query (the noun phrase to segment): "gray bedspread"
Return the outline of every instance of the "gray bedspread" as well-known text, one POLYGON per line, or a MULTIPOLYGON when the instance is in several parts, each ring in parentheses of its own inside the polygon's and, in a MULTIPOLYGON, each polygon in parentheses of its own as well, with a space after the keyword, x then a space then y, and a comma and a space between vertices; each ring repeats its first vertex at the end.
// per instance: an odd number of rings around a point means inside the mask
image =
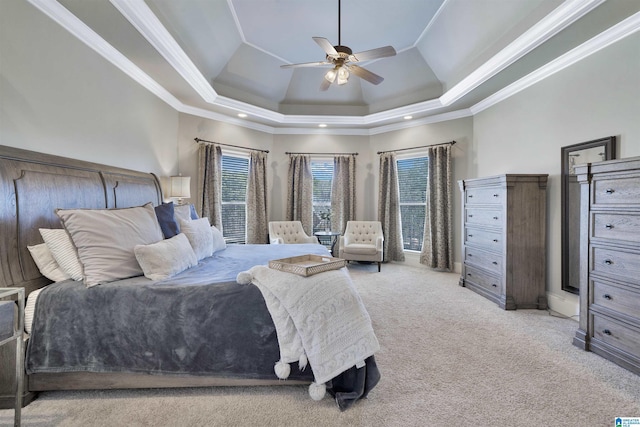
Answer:
MULTIPOLYGON (((253 286, 242 286, 235 283, 236 274, 258 264, 267 264, 269 260, 311 253, 327 255, 327 250, 322 245, 303 244, 299 245, 233 245, 200 262, 197 266, 164 281, 153 282, 143 277, 132 278, 89 288, 78 282, 66 281, 50 285, 38 296, 31 337, 27 348, 26 368, 28 373, 77 372, 141 372, 155 374, 211 375, 236 378, 275 379, 273 368, 279 356, 275 327, 259 290, 253 286)), ((290 379, 313 379, 311 369, 307 368, 305 373, 293 368, 290 379)))

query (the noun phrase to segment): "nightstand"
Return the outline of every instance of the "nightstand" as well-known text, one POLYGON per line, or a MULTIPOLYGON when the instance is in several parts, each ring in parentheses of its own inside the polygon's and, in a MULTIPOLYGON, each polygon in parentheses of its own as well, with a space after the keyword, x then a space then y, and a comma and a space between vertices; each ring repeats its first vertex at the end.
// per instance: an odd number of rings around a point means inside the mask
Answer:
POLYGON ((14 426, 20 426, 21 422, 21 416, 24 370, 23 346, 25 297, 25 293, 24 288, 0 288, 0 347, 15 340, 16 342, 16 350, 15 367, 16 375, 14 419, 14 426), (16 314, 16 306, 17 308, 17 317, 16 314))

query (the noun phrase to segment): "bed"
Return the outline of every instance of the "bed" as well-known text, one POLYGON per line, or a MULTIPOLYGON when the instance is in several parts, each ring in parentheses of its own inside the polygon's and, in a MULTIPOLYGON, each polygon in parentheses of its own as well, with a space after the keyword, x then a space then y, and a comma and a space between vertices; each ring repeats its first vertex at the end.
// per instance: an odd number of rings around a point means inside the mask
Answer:
MULTIPOLYGON (((150 280, 142 276, 118 279, 102 285, 87 287, 83 282, 70 279, 54 283, 42 276, 27 247, 42 244, 41 229, 60 229, 61 212, 75 212, 79 209, 136 209, 149 203, 156 207, 162 204, 162 192, 156 175, 13 148, 0 146, 0 225, 3 237, 0 243, 1 287, 23 287, 28 295, 38 294, 31 325, 31 335, 27 344, 24 404, 28 404, 39 391, 50 390, 299 384, 310 384, 314 376, 312 367, 302 370, 293 364, 287 381, 281 381, 274 373, 274 364, 281 355, 275 326, 257 286, 242 286, 235 282, 238 274, 274 259, 310 253, 329 255, 322 245, 230 245, 198 260, 197 264, 163 280, 150 280), (136 329, 126 325, 146 325, 136 329)), ((378 381, 379 374, 372 353, 361 366, 347 369, 328 382, 328 389, 343 410, 368 393, 378 381)), ((12 407, 14 350, 5 345, 0 352, 0 408, 12 407)))

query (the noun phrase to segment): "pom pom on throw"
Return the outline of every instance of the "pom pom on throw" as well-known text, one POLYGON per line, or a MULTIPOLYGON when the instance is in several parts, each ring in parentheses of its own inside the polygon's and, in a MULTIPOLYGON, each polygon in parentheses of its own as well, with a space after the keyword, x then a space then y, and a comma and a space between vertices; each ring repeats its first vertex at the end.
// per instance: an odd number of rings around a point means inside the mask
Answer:
POLYGON ((291 369, 289 364, 282 361, 279 361, 275 364, 274 369, 275 373, 278 378, 282 379, 286 379, 289 377, 291 369))
POLYGON ((304 371, 308 363, 308 359, 305 353, 304 353, 300 356, 299 361, 299 365, 298 363, 299 370, 304 371))
POLYGON ((236 280, 237 283, 241 285, 246 285, 251 283, 253 279, 252 274, 247 271, 242 272, 238 273, 236 280))
POLYGON ((326 386, 323 382, 323 384, 318 384, 314 382, 310 384, 309 389, 309 394, 311 398, 315 401, 318 401, 323 399, 325 395, 326 391, 326 386))

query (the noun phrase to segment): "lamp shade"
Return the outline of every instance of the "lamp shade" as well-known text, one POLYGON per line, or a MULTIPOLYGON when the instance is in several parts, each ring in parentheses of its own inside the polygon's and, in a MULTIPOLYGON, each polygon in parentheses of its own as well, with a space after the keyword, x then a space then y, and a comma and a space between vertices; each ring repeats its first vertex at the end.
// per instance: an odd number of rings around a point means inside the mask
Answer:
POLYGON ((169 197, 182 199, 183 198, 190 198, 190 177, 176 176, 170 176, 170 193, 169 197))

